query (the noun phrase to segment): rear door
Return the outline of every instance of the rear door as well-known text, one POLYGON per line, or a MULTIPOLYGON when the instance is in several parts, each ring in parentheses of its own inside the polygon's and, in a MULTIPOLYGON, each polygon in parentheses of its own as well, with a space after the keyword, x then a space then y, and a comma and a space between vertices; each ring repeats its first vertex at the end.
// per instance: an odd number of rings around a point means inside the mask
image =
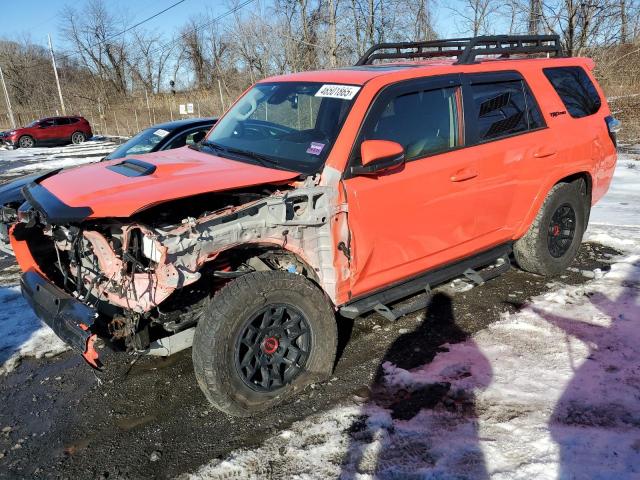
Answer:
POLYGON ((457 75, 416 80, 388 87, 378 96, 367 115, 353 150, 350 165, 359 164, 360 145, 364 140, 375 139, 391 140, 402 144, 405 149, 407 162, 403 169, 374 177, 345 175, 344 183, 348 202, 352 257, 351 294, 357 296, 463 256, 476 235, 476 218, 480 213, 476 198, 475 178, 478 174, 475 161, 459 150, 464 144, 462 114, 461 77, 457 75))
POLYGON ((49 138, 53 141, 58 142, 70 139, 71 133, 69 133, 70 126, 70 122, 68 118, 53 118, 53 126, 49 128, 49 138))
POLYGON ((539 172, 546 162, 556 156, 555 138, 547 128, 537 104, 527 84, 520 73, 507 71, 464 75, 465 115, 467 138, 466 156, 474 161, 478 169, 475 185, 476 191, 474 199, 478 208, 476 222, 477 245, 481 248, 487 248, 509 240, 533 201, 540 177, 539 172))

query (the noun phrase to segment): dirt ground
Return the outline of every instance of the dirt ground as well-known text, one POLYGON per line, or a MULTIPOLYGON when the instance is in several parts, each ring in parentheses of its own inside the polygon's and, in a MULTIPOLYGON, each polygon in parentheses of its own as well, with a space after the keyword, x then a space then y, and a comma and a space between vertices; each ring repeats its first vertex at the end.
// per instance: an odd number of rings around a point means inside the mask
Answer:
MULTIPOLYGON (((391 323, 376 314, 352 321, 340 319, 341 350, 333 378, 325 383, 310 386, 289 402, 268 412, 246 419, 231 418, 211 408, 197 386, 192 369, 190 349, 165 359, 102 351, 105 371, 96 375, 76 354, 69 352, 50 359, 27 359, 13 372, 0 378, 0 398, 4 399, 0 413, 0 478, 169 478, 190 471, 237 448, 257 445, 295 421, 315 412, 367 395, 381 361, 390 360, 388 349, 398 337, 417 328, 425 314, 420 312, 391 323)), ((414 357, 418 365, 430 361, 444 342, 456 342, 498 320, 502 312, 515 311, 529 298, 549 290, 549 280, 514 269, 504 275, 469 291, 452 294, 455 328, 448 328, 446 323, 435 325, 421 346, 407 345, 407 349, 393 354, 414 357)), ((571 271, 553 281, 574 284, 589 280, 581 271, 599 268, 606 272, 613 250, 597 244, 584 243, 571 271)), ((0 259, 0 274, 4 284, 17 276, 11 260, 0 259)), ((415 408, 414 402, 406 402, 407 408, 415 408)))

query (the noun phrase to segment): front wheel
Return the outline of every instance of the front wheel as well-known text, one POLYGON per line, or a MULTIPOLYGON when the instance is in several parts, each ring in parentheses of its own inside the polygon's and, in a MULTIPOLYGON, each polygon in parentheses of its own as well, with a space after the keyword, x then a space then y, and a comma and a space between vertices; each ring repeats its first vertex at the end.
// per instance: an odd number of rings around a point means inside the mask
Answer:
POLYGON ((557 184, 551 189, 534 221, 525 235, 514 243, 514 255, 518 266, 524 270, 546 276, 558 275, 566 269, 574 259, 580 246, 585 228, 589 206, 589 197, 584 192, 583 183, 579 182, 557 184))
POLYGON ((31 136, 25 135, 19 138, 18 144, 20 148, 30 148, 34 147, 35 143, 34 139, 31 136))
POLYGON ((84 133, 80 132, 74 132, 71 138, 72 143, 74 144, 78 144, 83 143, 86 139, 86 137, 84 133))
POLYGON ((323 380, 331 374, 336 353, 337 333, 335 316, 328 299, 322 291, 305 277, 287 272, 268 271, 250 273, 232 281, 216 293, 198 324, 194 337, 192 354, 196 378, 207 399, 217 408, 231 415, 244 416, 267 409, 281 402, 306 384, 323 380))

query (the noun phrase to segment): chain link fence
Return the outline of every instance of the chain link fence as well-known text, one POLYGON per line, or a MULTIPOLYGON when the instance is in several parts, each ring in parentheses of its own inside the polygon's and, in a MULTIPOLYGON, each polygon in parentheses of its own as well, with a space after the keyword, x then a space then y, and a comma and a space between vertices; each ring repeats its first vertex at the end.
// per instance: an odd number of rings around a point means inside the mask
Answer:
MULTIPOLYGON (((151 95, 140 94, 132 95, 122 99, 105 103, 69 102, 66 106, 66 115, 81 115, 89 121, 95 135, 114 136, 130 136, 152 125, 165 122, 188 118, 220 116, 235 98, 228 95, 217 94, 212 91, 193 91, 151 95), (188 112, 184 111, 188 105, 193 107, 188 112), (184 109, 179 108, 182 104, 184 109)), ((62 115, 61 108, 57 105, 33 109, 13 108, 17 126, 24 126, 35 120, 46 117, 62 115)), ((10 129, 11 123, 7 110, 3 108, 0 112, 0 131, 10 129)))

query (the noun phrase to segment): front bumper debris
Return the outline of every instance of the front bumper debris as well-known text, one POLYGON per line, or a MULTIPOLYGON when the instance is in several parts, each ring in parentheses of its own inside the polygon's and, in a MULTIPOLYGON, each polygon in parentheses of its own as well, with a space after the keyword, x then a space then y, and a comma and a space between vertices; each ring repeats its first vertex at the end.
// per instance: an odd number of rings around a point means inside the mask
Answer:
POLYGON ((75 350, 81 353, 85 360, 94 368, 100 368, 101 364, 94 346, 97 336, 91 330, 97 315, 96 310, 86 305, 65 292, 50 282, 40 274, 32 269, 22 274, 21 281, 22 294, 40 319, 44 321, 56 334, 60 338, 75 350))
POLYGON ((6 253, 10 255, 15 256, 15 255, 11 246, 9 236, 9 231, 8 233, 9 228, 7 224, 0 222, 0 251, 6 253))

